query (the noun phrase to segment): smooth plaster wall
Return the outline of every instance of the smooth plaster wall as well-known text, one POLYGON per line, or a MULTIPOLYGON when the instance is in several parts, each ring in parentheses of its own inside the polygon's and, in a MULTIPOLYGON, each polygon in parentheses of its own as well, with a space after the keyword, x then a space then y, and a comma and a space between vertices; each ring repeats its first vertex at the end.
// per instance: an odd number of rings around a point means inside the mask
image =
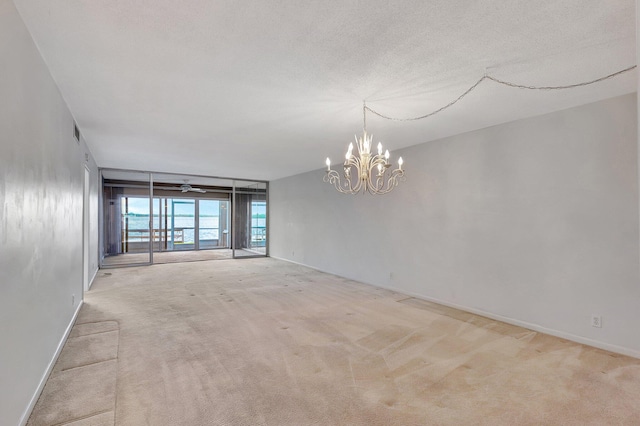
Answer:
POLYGON ((420 145, 392 153, 405 159, 407 180, 387 196, 345 196, 323 182, 323 169, 270 182, 270 255, 375 285, 394 289, 566 337, 640 357, 640 307, 637 151, 637 106, 635 93, 538 117, 521 120, 420 145), (602 315, 603 328, 593 328, 590 324, 592 314, 602 315))
MULTIPOLYGON (((88 164, 94 180, 91 190, 92 220, 90 228, 97 233, 97 168, 84 142, 77 143, 73 136, 73 118, 23 22, 10 0, 0 0, 0 204, 2 208, 0 226, 0 425, 15 425, 24 422, 41 384, 82 299, 82 234, 84 163, 88 164)), ((97 267, 97 237, 91 243, 90 275, 94 274, 97 267)))

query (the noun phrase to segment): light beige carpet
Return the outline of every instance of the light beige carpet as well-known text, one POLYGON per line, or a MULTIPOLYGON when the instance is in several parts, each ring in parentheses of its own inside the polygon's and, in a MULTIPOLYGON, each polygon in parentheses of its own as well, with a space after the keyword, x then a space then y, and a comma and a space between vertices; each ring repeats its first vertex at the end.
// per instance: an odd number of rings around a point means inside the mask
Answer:
MULTIPOLYGON (((153 261, 156 264, 171 263, 179 263, 197 261, 213 260, 232 259, 232 249, 208 249, 206 250, 191 250, 179 251, 153 252, 153 261)), ((130 264, 145 263, 149 263, 149 253, 128 253, 115 256, 109 256, 104 259, 105 266, 112 266, 116 267, 130 264)), ((237 253, 241 252, 239 249, 237 253)))
POLYGON ((28 422, 28 426, 37 426, 71 424, 75 426, 86 425, 113 425, 116 394, 117 358, 119 335, 117 321, 101 321, 76 324, 73 328, 28 422))
POLYGON ((101 271, 85 301, 73 332, 31 417, 30 424, 117 425, 608 425, 640 425, 640 361, 509 325, 273 259, 266 258, 162 265, 101 271))

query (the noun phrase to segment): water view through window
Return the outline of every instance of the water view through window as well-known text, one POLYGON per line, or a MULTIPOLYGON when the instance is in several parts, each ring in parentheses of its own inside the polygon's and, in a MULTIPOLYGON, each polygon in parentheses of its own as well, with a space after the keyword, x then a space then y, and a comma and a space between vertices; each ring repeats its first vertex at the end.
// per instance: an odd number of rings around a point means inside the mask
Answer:
MULTIPOLYGON (((154 242, 166 241, 166 250, 193 249, 198 238, 199 248, 228 247, 230 243, 228 233, 228 226, 221 227, 221 223, 229 223, 228 212, 229 202, 225 200, 203 200, 155 198, 153 209, 153 224, 154 242), (198 205, 198 213, 196 216, 196 201, 198 205)), ((121 201, 123 224, 129 242, 136 242, 140 243, 149 241, 149 205, 148 198, 123 197, 121 201)), ((264 247, 266 243, 266 201, 253 201, 251 205, 251 238, 250 247, 264 247)))
POLYGON ((251 247, 264 247, 266 242, 266 202, 262 201, 253 201, 251 207, 251 247))
MULTIPOLYGON (((154 250, 179 250, 201 248, 228 247, 228 216, 229 202, 225 200, 210 200, 154 198, 153 217, 154 250), (154 243, 165 243, 159 245, 154 243)), ((148 198, 123 197, 121 203, 123 226, 130 242, 149 242, 149 223, 150 219, 148 198)))

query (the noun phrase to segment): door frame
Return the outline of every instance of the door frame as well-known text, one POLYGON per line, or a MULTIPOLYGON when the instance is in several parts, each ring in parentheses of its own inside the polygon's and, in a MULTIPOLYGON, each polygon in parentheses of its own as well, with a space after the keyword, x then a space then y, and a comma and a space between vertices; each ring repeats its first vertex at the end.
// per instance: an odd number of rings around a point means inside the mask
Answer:
POLYGON ((90 255, 90 228, 89 224, 90 220, 90 171, 86 165, 83 166, 84 171, 83 190, 83 239, 83 278, 82 280, 84 293, 90 289, 89 271, 90 255))

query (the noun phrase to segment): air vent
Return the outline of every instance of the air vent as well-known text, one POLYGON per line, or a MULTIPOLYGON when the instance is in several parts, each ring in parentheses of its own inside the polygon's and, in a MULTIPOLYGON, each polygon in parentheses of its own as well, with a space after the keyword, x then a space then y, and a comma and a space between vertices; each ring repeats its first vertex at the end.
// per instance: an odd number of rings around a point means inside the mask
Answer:
POLYGON ((78 128, 76 123, 74 121, 74 136, 75 138, 78 142, 79 144, 80 138, 80 132, 78 128))

